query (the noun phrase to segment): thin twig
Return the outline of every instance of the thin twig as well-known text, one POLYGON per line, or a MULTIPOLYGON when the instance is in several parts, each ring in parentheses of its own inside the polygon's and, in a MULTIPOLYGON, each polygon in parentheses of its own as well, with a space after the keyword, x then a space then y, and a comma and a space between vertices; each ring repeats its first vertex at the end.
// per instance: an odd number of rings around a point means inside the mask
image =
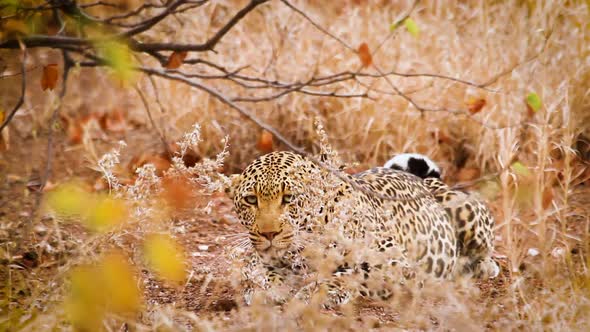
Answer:
POLYGON ((26 63, 27 53, 25 45, 21 44, 22 53, 21 74, 22 79, 21 80, 21 93, 19 98, 17 102, 2 124, 0 126, 0 135, 3 129, 9 124, 17 112, 24 102, 26 90, 26 63))
POLYGON ((145 96, 141 90, 137 85, 136 86, 135 84, 134 89, 138 94, 144 105, 144 109, 145 109, 152 126, 157 133, 168 156, 172 156, 173 155, 171 150, 170 149, 166 139, 163 132, 157 127, 151 113, 150 109, 149 104, 145 96))
POLYGON ((52 169, 53 149, 54 151, 53 141, 53 137, 54 129, 58 116, 63 104, 63 100, 66 94, 67 90, 67 80, 69 76, 69 72, 74 64, 74 61, 70 57, 67 51, 62 51, 64 66, 62 78, 62 87, 61 91, 59 95, 59 102, 52 114, 49 125, 49 129, 47 145, 47 156, 45 164, 45 171, 42 177, 39 192, 42 192, 48 180, 51 175, 52 169))
MULTIPOLYGON (((215 35, 202 44, 188 44, 166 43, 132 43, 131 46, 134 50, 141 51, 175 51, 179 52, 186 51, 206 51, 213 50, 217 43, 245 16, 259 5, 269 1, 267 0, 251 0, 247 5, 236 13, 223 27, 219 29, 215 35)), ((134 35, 130 30, 121 36, 125 37, 134 35)))
POLYGON ((298 8, 296 7, 286 0, 281 0, 281 2, 302 16, 315 27, 319 30, 323 32, 325 34, 336 40, 342 45, 348 49, 356 53, 358 51, 340 38, 333 34, 329 31, 321 26, 321 25, 317 23, 312 19, 304 12, 298 8))
MULTIPOLYGON (((22 71, 18 72, 1 75, 0 74, 0 79, 3 79, 11 77, 22 76, 22 71)), ((29 73, 41 67, 40 65, 36 65, 26 69, 26 71, 24 72, 29 73)))
POLYGON ((64 69, 62 77, 62 87, 59 96, 59 100, 58 104, 53 111, 50 119, 48 136, 46 149, 47 149, 46 159, 44 165, 44 171, 41 177, 40 184, 35 194, 35 201, 32 208, 31 217, 29 221, 25 226, 23 238, 29 238, 31 234, 32 225, 37 216, 43 195, 44 190, 52 171, 52 164, 54 152, 53 135, 56 122, 63 103, 63 98, 65 97, 67 89, 67 81, 70 70, 74 64, 73 60, 69 56, 65 49, 62 54, 64 65, 64 69))

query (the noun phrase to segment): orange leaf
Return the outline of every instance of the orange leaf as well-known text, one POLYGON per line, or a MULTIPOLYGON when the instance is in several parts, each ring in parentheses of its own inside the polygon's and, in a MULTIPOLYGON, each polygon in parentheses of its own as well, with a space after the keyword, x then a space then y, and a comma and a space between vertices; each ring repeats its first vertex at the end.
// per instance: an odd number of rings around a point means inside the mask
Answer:
POLYGON ((257 143, 257 149, 261 151, 261 152, 268 153, 273 151, 273 137, 271 133, 265 130, 264 129, 262 133, 261 134, 257 143))
POLYGON ((182 64, 188 53, 189 52, 185 51, 180 52, 174 51, 170 56, 165 66, 168 69, 175 69, 179 68, 182 64))
POLYGON ((484 106, 486 105, 486 100, 482 98, 476 99, 478 98, 470 98, 467 102, 468 109, 471 114, 475 114, 481 111, 484 106))
POLYGON ((547 209, 551 204, 553 200, 553 189, 550 187, 548 187, 543 191, 542 202, 543 209, 547 209))
POLYGON ((52 90, 55 88, 58 78, 58 68, 57 64, 49 64, 43 67, 43 74, 41 80, 41 86, 44 91, 48 90, 46 89, 52 90))
POLYGON ((177 178, 167 177, 163 179, 162 184, 163 188, 162 197, 167 204, 168 205, 177 209, 187 209, 193 207, 196 203, 194 198, 192 186, 187 178, 177 178))
POLYGON ((359 46, 358 50, 358 54, 360 59, 363 66, 363 68, 370 66, 372 63, 372 57, 368 46, 367 43, 363 43, 359 46))

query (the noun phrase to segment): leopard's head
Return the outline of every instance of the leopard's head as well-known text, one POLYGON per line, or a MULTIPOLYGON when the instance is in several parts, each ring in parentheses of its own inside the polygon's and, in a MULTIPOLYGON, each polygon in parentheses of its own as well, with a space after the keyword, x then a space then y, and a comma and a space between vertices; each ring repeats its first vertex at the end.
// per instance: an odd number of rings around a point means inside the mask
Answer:
POLYGON ((297 233, 300 229, 303 218, 301 208, 307 198, 304 192, 304 184, 308 168, 314 165, 302 157, 292 152, 283 151, 270 153, 262 156, 254 161, 239 175, 233 176, 230 194, 233 198, 235 209, 243 225, 248 229, 250 242, 262 257, 279 258, 290 250, 295 249, 297 233))

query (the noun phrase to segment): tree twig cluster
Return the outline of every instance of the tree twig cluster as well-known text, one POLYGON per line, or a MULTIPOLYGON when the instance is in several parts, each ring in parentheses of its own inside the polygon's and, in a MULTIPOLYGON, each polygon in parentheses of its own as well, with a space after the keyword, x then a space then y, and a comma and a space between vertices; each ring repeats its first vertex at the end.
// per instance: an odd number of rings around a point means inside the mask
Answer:
MULTIPOLYGON (((121 11, 123 5, 104 1, 80 4, 75 0, 45 0, 33 6, 18 4, 0 8, 0 23, 17 19, 24 20, 34 13, 49 15, 57 26, 57 32, 51 34, 40 32, 24 33, 20 31, 8 32, 0 43, 0 49, 22 49, 22 88, 19 100, 0 127, 0 132, 8 125, 24 102, 26 87, 26 49, 40 48, 57 49, 63 53, 64 68, 61 97, 65 95, 69 70, 74 66, 91 67, 107 66, 112 62, 98 51, 96 45, 105 41, 123 42, 134 56, 144 55, 155 60, 162 67, 156 68, 143 65, 132 67, 135 71, 145 74, 153 82, 152 77, 181 82, 208 94, 237 111, 260 127, 272 133, 276 139, 295 152, 306 155, 323 167, 330 167, 310 156, 304 149, 295 145, 274 128, 257 117, 243 105, 250 103, 269 101, 294 93, 337 98, 375 98, 377 94, 386 93, 398 96, 419 112, 445 112, 451 115, 465 117, 489 129, 497 129, 523 125, 520 123, 501 126, 486 124, 467 110, 426 107, 414 100, 410 91, 404 91, 395 84, 391 77, 404 78, 420 77, 448 81, 487 91, 493 91, 490 87, 501 77, 508 74, 520 64, 501 72, 484 82, 479 83, 434 73, 406 73, 384 69, 374 62, 367 68, 362 67, 356 71, 345 70, 327 75, 315 75, 305 80, 292 82, 268 79, 262 76, 253 76, 242 73, 245 68, 231 69, 198 56, 207 52, 216 52, 215 48, 240 21, 269 0, 251 0, 243 7, 237 10, 212 36, 202 43, 178 43, 164 40, 155 42, 149 41, 141 35, 152 29, 168 17, 197 10, 207 4, 209 0, 150 0, 135 8, 128 8, 121 11), (209 82, 224 80, 241 87, 240 91, 265 92, 249 94, 227 95, 215 89, 209 82), (205 73, 190 72, 179 68, 166 68, 171 56, 184 52, 182 67, 202 66, 207 69, 205 73), (339 90, 336 84, 349 81, 354 82, 366 90, 359 93, 346 93, 339 90), (367 79, 384 79, 392 91, 378 90, 363 82, 367 79), (119 9, 118 13, 101 17, 93 16, 88 11, 101 8, 119 9), (91 35, 87 31, 90 26, 105 32, 99 36, 91 35), (77 29, 66 29, 66 20, 77 22, 77 29), (192 56, 187 58, 185 52, 189 52, 192 56)), ((349 52, 358 54, 359 50, 314 20, 302 10, 287 0, 280 0, 282 4, 305 19, 319 31, 334 40, 349 52)), ((373 51, 373 55, 379 52, 383 44, 398 32, 394 28, 373 51)), ((396 27, 411 15, 417 6, 417 2, 395 23, 396 27)), ((59 112, 60 106, 52 114, 53 122, 59 112)), ((50 135, 48 149, 49 159, 52 151, 50 135)), ((329 169, 343 179, 345 177, 337 170, 329 169)), ((46 166, 45 183, 51 167, 46 166)), ((539 53, 526 60, 531 62, 539 53)), ((145 98, 139 94, 146 107, 145 98)), ((550 37, 549 32, 545 45, 550 37)))

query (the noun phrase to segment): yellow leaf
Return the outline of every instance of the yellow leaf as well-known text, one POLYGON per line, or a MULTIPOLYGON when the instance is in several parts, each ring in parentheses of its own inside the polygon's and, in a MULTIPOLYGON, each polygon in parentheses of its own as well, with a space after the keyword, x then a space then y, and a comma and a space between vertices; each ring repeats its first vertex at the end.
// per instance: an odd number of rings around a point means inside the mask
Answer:
POLYGON ((3 34, 7 37, 26 35, 30 33, 25 21, 18 19, 13 19, 9 18, 1 24, 3 34))
POLYGON ((134 76, 134 63, 131 51, 125 43, 113 40, 103 40, 96 43, 95 47, 100 53, 101 57, 105 59, 107 65, 112 68, 118 77, 125 82, 130 81, 134 76))
POLYGON ((90 229, 101 232, 108 231, 113 227, 122 223, 125 222, 128 216, 127 209, 123 201, 108 197, 97 200, 93 206, 89 207, 88 217, 84 221, 90 229))
POLYGON ((140 307, 140 294, 132 268, 121 253, 112 253, 103 257, 99 263, 95 265, 80 266, 73 269, 70 275, 70 288, 64 303, 66 313, 72 325, 81 330, 95 330, 101 323, 107 312, 123 315, 136 313, 140 307))
POLYGON ((103 232, 109 231, 114 227, 126 221, 129 216, 127 208, 124 201, 122 200, 90 193, 83 189, 83 184, 74 182, 59 186, 58 188, 48 193, 46 201, 48 207, 55 211, 58 215, 66 217, 77 217, 79 222, 83 223, 90 229, 94 231, 103 232))
POLYGON ((83 190, 80 184, 70 183, 58 187, 57 189, 48 193, 46 201, 49 207, 57 213, 61 215, 69 217, 72 216, 79 216, 84 217, 87 213, 88 207, 94 205, 93 198, 91 194, 83 190))
POLYGON ((531 175, 529 169, 520 162, 518 160, 511 165, 512 170, 513 170, 516 174, 527 177, 531 175))
POLYGON ((408 17, 403 22, 407 30, 413 37, 418 38, 420 34, 420 29, 416 23, 413 19, 408 17))
POLYGON ((119 253, 112 253, 103 258, 100 266, 102 279, 101 286, 103 294, 107 294, 106 301, 107 307, 110 312, 115 312, 119 314, 132 313, 137 311, 140 306, 140 295, 136 280, 131 267, 123 255, 119 253))
POLYGON ((168 235, 158 234, 153 234, 146 239, 144 246, 144 254, 149 265, 161 278, 175 282, 180 282, 184 280, 186 274, 184 256, 182 248, 168 235))
POLYGON ((81 266, 74 269, 70 276, 70 287, 68 295, 64 301, 65 311, 72 325, 81 330, 92 330, 100 325, 105 313, 103 292, 105 291, 98 286, 100 280, 97 280, 97 268, 90 266, 81 266))

